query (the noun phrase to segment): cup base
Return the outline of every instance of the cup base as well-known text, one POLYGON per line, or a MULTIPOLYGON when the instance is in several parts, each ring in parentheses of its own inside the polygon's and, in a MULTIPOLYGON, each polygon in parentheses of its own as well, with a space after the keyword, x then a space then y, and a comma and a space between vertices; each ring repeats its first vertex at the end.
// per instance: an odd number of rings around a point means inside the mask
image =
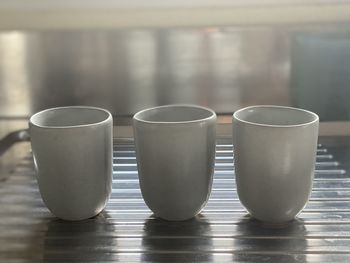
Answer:
POLYGON ((171 222, 175 222, 186 221, 190 220, 197 216, 200 213, 198 213, 194 215, 189 217, 168 217, 160 216, 156 214, 153 214, 154 217, 159 219, 171 222))
POLYGON ((293 219, 286 221, 278 222, 264 221, 257 218, 250 214, 249 214, 252 219, 256 220, 261 227, 266 228, 285 228, 291 225, 292 224, 297 221, 297 218, 295 216, 293 219))
POLYGON ((75 221, 81 221, 93 218, 97 216, 102 212, 105 210, 103 209, 102 209, 96 213, 96 212, 88 214, 90 215, 80 216, 74 216, 68 215, 60 216, 54 213, 49 209, 52 214, 57 218, 61 220, 74 222, 75 221))

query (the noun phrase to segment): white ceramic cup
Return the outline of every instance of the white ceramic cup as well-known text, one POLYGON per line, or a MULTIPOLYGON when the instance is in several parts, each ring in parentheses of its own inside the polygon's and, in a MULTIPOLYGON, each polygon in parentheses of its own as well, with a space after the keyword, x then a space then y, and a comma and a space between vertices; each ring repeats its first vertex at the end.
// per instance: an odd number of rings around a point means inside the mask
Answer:
POLYGON ((174 221, 185 220, 193 217, 199 213, 207 202, 211 191, 215 157, 216 127, 216 113, 209 109, 191 105, 168 105, 144 110, 134 114, 133 123, 139 178, 142 195, 148 207, 152 210, 156 217, 174 221))
POLYGON ((241 202, 252 216, 267 223, 284 223, 293 219, 305 207, 312 189, 317 148, 319 118, 316 114, 305 110, 295 108, 278 106, 253 106, 238 110, 233 115, 233 135, 235 172, 238 195, 241 202))
POLYGON ((110 196, 112 183, 112 136, 113 122, 111 114, 106 110, 98 108, 81 106, 71 106, 44 110, 33 115, 29 120, 31 142, 39 189, 44 202, 51 212, 58 217, 67 220, 82 220, 95 216, 103 210, 110 196))

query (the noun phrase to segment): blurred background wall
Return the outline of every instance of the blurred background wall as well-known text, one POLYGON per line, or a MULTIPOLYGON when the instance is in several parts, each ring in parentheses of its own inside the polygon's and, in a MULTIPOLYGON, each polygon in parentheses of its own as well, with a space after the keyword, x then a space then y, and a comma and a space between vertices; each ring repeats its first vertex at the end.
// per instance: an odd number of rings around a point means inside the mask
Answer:
POLYGON ((346 120, 350 119, 350 30, 348 25, 306 26, 273 26, 177 28, 159 29, 147 29, 22 31, 12 30, 0 32, 0 118, 25 118, 37 111, 50 107, 69 105, 92 105, 107 108, 116 116, 130 116, 137 111, 146 107, 172 103, 193 103, 210 107, 219 113, 228 114, 243 106, 254 104, 272 104, 296 106, 316 111, 323 121, 346 120))
POLYGON ((322 121, 348 121, 350 116, 350 0, 178 0, 131 0, 127 1, 117 0, 60 0, 0 0, 0 119, 27 119, 32 113, 50 107, 69 105, 90 105, 108 108, 116 117, 130 117, 137 111, 146 107, 174 103, 192 103, 211 107, 220 114, 229 114, 243 106, 255 104, 272 104, 296 106, 312 110, 319 114, 322 121))

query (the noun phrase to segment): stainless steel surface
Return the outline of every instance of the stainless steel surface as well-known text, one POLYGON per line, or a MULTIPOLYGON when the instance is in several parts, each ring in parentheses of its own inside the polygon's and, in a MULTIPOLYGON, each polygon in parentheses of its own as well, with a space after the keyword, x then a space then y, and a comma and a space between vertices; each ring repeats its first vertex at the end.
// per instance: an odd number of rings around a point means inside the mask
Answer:
POLYGON ((201 214, 192 220, 181 222, 168 222, 154 218, 142 200, 137 177, 134 147, 132 141, 117 140, 114 149, 114 177, 112 197, 105 211, 97 217, 80 222, 66 222, 56 219, 43 205, 34 179, 33 164, 29 156, 19 163, 12 177, 0 184, 0 262, 94 261, 103 262, 113 261, 128 262, 160 262, 171 261, 175 262, 206 261, 229 262, 233 261, 256 262, 350 262, 350 148, 343 142, 338 146, 319 146, 314 187, 309 204, 296 220, 285 226, 272 228, 250 218, 238 201, 233 173, 231 140, 218 140, 217 150, 216 168, 212 195, 207 206, 201 214))
POLYGON ((291 65, 293 65, 291 72, 291 101, 300 107, 308 109, 318 113, 321 117, 321 121, 350 120, 350 104, 347 102, 350 95, 349 83, 350 85, 350 31, 341 34, 324 33, 294 34, 291 47, 291 65), (314 98, 317 93, 317 99, 314 98))
POLYGON ((115 115, 131 115, 137 111, 150 106, 172 103, 192 103, 210 106, 219 112, 229 112, 250 100, 262 103, 277 101, 282 104, 288 104, 287 83, 286 77, 288 69, 287 56, 287 41, 288 33, 277 29, 267 27, 248 30, 233 28, 213 28, 164 30, 92 31, 28 32, 22 31, 2 32, 0 36, 1 112, 1 116, 27 116, 34 112, 49 107, 66 105, 85 104, 107 108, 115 115), (279 51, 275 53, 277 45, 279 51))
MULTIPOLYGON (((129 116, 144 108, 158 105, 174 103, 192 103, 210 107, 218 113, 231 113, 242 106, 254 104, 273 104, 311 107, 314 102, 300 101, 295 93, 291 84, 298 86, 298 81, 309 80, 304 76, 296 73, 303 72, 303 55, 310 46, 302 44, 313 38, 314 33, 331 32, 336 36, 348 31, 348 24, 327 24, 323 25, 276 26, 222 27, 110 30, 36 31, 0 31, 0 118, 27 117, 34 112, 50 107, 68 105, 87 105, 103 107, 109 110, 116 116, 129 116), (295 40, 298 44, 292 54, 297 59, 291 58, 290 47, 295 40), (290 83, 290 71, 294 66, 298 67, 293 73, 294 82, 290 83), (304 37, 298 38, 301 33, 304 37)), ((319 88, 316 81, 311 83, 310 90, 323 98, 332 93, 332 101, 319 100, 317 109, 321 113, 330 112, 334 109, 343 108, 347 111, 337 111, 336 120, 348 120, 350 115, 345 99, 350 81, 347 77, 349 61, 348 48, 338 49, 338 42, 328 38, 322 38, 322 33, 312 46, 314 54, 329 54, 320 57, 317 63, 328 65, 322 70, 313 69, 312 74, 314 80, 322 75, 322 88, 319 88), (336 83, 340 88, 333 88, 336 83)), ((312 65, 312 57, 308 57, 307 62, 312 65)), ((300 85, 308 87, 308 82, 300 85)))

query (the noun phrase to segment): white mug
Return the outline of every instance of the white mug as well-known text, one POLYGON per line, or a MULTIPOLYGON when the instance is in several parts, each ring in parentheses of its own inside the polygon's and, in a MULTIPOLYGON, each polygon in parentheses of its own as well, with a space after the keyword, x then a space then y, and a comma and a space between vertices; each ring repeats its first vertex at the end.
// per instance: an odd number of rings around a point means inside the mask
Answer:
POLYGON ((95 216, 103 210, 110 196, 112 184, 112 136, 113 122, 111 114, 106 110, 93 107, 73 106, 48 109, 35 114, 30 119, 29 123, 32 149, 39 188, 43 201, 51 212, 58 217, 67 220, 82 220, 95 216))
POLYGON ((316 114, 305 110, 295 108, 278 106, 253 106, 238 110, 233 115, 233 135, 235 172, 238 195, 241 202, 252 216, 267 223, 284 223, 293 219, 305 206, 311 193, 314 174, 317 145, 319 119, 316 114))
POLYGON ((176 221, 189 219, 198 214, 206 204, 211 191, 213 176, 215 157, 216 125, 216 114, 212 110, 198 106, 186 105, 168 105, 144 110, 134 114, 133 123, 139 178, 142 195, 146 203, 156 216, 168 220, 176 221))

